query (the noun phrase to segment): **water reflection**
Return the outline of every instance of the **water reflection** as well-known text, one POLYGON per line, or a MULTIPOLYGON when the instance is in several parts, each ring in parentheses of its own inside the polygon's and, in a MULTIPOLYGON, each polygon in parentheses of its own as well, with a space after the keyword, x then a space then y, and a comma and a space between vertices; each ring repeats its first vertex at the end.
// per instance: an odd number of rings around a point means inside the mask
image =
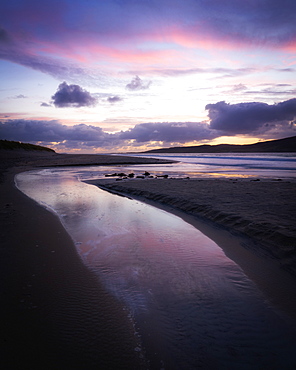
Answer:
POLYGON ((78 181, 73 171, 49 171, 43 170, 19 174, 16 179, 18 187, 27 195, 56 212, 75 243, 77 250, 85 264, 95 273, 109 291, 123 302, 134 319, 152 368, 183 369, 192 369, 196 368, 213 369, 261 368, 265 366, 276 368, 289 368, 290 364, 296 364, 294 351, 295 341, 293 334, 266 303, 254 285, 234 262, 227 258, 217 244, 180 218, 139 202, 107 193, 93 186, 78 181))

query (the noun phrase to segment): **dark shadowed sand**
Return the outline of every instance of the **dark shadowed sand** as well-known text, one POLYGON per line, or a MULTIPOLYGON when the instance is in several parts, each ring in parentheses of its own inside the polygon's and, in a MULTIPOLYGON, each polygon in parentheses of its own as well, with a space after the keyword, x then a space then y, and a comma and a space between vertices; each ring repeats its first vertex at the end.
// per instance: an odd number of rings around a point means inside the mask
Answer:
MULTIPOLYGON (((135 369, 146 368, 139 349, 139 344, 132 325, 119 303, 107 293, 92 274, 82 263, 69 236, 55 216, 17 190, 14 185, 14 174, 40 166, 90 165, 160 163, 146 158, 130 158, 117 156, 34 154, 27 152, 13 152, 3 151, 0 155, 1 162, 0 203, 1 231, 1 317, 3 323, 1 333, 2 364, 6 368, 38 369, 47 367, 57 369, 93 369, 135 369)), ((109 180, 92 180, 91 183, 119 192, 162 204, 227 229, 236 235, 242 235, 249 239, 244 246, 263 261, 270 259, 290 272, 296 274, 296 201, 295 197, 296 183, 292 181, 210 180, 134 179, 119 181, 109 180)))
POLYGON ((88 164, 155 163, 154 161, 114 156, 41 154, 22 151, 2 151, 0 155, 1 165, 0 187, 1 191, 0 206, 1 230, 0 270, 1 278, 1 365, 6 369, 41 369, 45 368, 60 369, 138 369, 144 366, 132 324, 120 304, 106 292, 89 270, 82 264, 71 239, 60 223, 57 217, 27 197, 14 186, 14 174, 42 166, 84 165, 88 164))

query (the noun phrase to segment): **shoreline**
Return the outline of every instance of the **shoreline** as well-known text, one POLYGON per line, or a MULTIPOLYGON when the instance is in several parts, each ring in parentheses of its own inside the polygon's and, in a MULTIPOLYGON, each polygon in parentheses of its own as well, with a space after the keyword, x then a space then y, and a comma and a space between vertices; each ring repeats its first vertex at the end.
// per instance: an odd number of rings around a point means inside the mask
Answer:
MULTIPOLYGON (((49 363, 56 369, 59 362, 62 368, 70 367, 74 369, 95 368, 99 362, 102 369, 111 367, 137 369, 146 368, 140 352, 135 351, 139 344, 134 334, 134 329, 121 305, 105 291, 89 270, 84 266, 78 256, 72 240, 56 216, 27 197, 16 188, 14 182, 15 174, 41 167, 58 166, 58 162, 63 165, 91 165, 95 163, 101 165, 123 164, 127 157, 84 155, 46 155, 10 153, 10 157, 5 157, 1 164, 0 188, 3 195, 0 204, 3 229, 1 233, 3 243, 1 249, 1 279, 4 283, 1 289, 4 329, 1 337, 8 368, 21 364, 23 368, 37 369, 49 363), (79 307, 87 308, 81 315, 79 307)), ((212 226, 217 224, 217 218, 207 230, 211 212, 205 215, 195 214, 192 205, 193 196, 189 191, 193 183, 207 185, 204 189, 209 190, 209 181, 221 192, 220 181, 224 181, 232 186, 238 186, 227 180, 208 179, 196 180, 150 179, 134 179, 117 182, 113 179, 89 181, 99 183, 105 188, 137 198, 173 213, 176 212, 188 222, 202 221, 199 225, 204 233, 211 237, 212 226), (185 193, 189 198, 184 204, 184 199, 178 199, 184 192, 180 184, 190 184, 185 193)), ((296 282, 295 277, 289 274, 282 278, 279 257, 266 257, 266 250, 261 256, 235 243, 240 236, 240 232, 235 231, 233 238, 234 247, 227 252, 233 260, 239 255, 244 268, 252 270, 260 265, 269 271, 264 279, 258 283, 280 307, 283 300, 286 305, 290 294, 288 287, 296 282), (272 277, 279 280, 276 287, 269 281, 272 277)), ((295 261, 295 249, 291 250, 282 262, 294 273, 295 261)), ((228 243, 219 230, 217 244, 228 243)), ((294 299, 286 312, 295 312, 296 303, 294 299)), ((133 164, 143 164, 142 158, 133 157, 133 164)), ((248 181, 254 189, 264 182, 252 182, 248 181)), ((258 247, 258 243, 247 243, 248 248, 258 247)), ((197 195, 205 202, 206 196, 199 191, 197 195)), ((289 190, 282 188, 284 182, 279 182, 284 194, 289 190)), ((234 231, 231 223, 227 229, 234 231)), ((149 160, 156 164, 160 161, 149 160)))
MULTIPOLYGON (((181 179, 141 179, 121 181, 100 179, 85 181, 86 183, 97 186, 104 190, 123 196, 138 200, 176 215, 191 224, 219 245, 227 256, 240 266, 245 273, 259 288, 263 294, 280 314, 286 316, 288 321, 292 319, 296 326, 296 279, 295 275, 296 267, 296 230, 287 238, 283 234, 283 244, 288 243, 283 249, 277 247, 277 243, 268 243, 264 237, 269 229, 262 231, 260 224, 257 230, 255 222, 251 229, 251 234, 245 233, 247 220, 243 220, 242 214, 238 218, 216 209, 209 209, 209 200, 208 207, 194 205, 193 194, 198 198, 196 191, 203 189, 209 192, 209 181, 216 191, 221 190, 221 183, 230 188, 233 183, 223 179, 193 179, 189 180, 181 179), (191 191, 185 186, 190 184, 191 191), (237 219, 242 221, 237 224, 237 219), (183 194, 181 200, 179 194, 183 194), (242 230, 239 226, 244 226, 242 230)), ((259 182, 246 179, 242 179, 242 186, 250 186, 255 189, 259 182)), ((293 219, 289 220, 293 225, 294 209, 294 203, 290 202, 290 210, 293 214, 293 219)), ((296 181, 286 181, 289 187, 296 188, 296 181)), ((264 187, 275 182, 268 180, 263 180, 264 187)), ((272 228, 276 225, 278 220, 274 219, 268 226, 272 228)), ((278 233, 278 240, 282 237, 281 233, 278 233)), ((264 202, 263 196, 260 201, 264 202)), ((202 192, 198 196, 202 197, 202 192)), ((279 224, 279 228, 284 227, 279 224)))
MULTIPOLYGON (((145 369, 145 359, 141 353, 139 339, 135 334, 135 329, 122 304, 109 294, 103 287, 92 272, 82 263, 71 238, 62 225, 57 216, 26 196, 15 186, 14 177, 17 173, 32 170, 40 167, 55 166, 58 160, 65 165, 78 164, 120 164, 124 162, 124 157, 120 158, 109 156, 50 155, 41 153, 16 152, 4 153, 0 151, 0 191, 1 245, 0 274, 2 283, 0 288, 1 302, 1 314, 3 325, 0 338, 3 353, 2 362, 6 369, 18 368, 29 369, 37 369, 48 367, 59 369, 96 369, 99 365, 101 369, 145 369)), ((139 159, 133 159, 133 163, 139 163, 139 159)))
POLYGON ((236 235, 247 237, 257 245, 257 253, 270 258, 277 259, 285 269, 296 275, 296 200, 288 194, 295 194, 296 188, 296 181, 286 180, 281 181, 240 179, 238 180, 201 178, 203 179, 129 179, 121 181, 102 179, 87 180, 86 183, 98 186, 106 190, 144 199, 164 205, 198 218, 204 221, 208 221, 231 232, 236 235))
POLYGON ((1 338, 3 354, 2 361, 7 369, 21 367, 25 369, 38 369, 46 367, 61 369, 69 368, 74 369, 96 369, 99 362, 104 370, 113 367, 141 369, 141 360, 134 350, 138 345, 138 340, 134 334, 134 328, 120 305, 103 287, 92 272, 85 267, 77 254, 72 240, 60 222, 57 216, 27 197, 16 188, 12 189, 14 173, 10 173, 9 195, 4 192, 6 203, 5 208, 9 213, 1 216, 5 230, 2 234, 1 261, 1 316, 3 320, 1 338))

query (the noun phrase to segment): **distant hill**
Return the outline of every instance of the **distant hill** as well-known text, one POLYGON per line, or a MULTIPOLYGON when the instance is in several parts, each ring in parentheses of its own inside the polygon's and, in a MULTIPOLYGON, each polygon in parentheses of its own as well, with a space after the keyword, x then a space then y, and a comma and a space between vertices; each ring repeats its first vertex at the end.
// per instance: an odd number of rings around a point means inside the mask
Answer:
POLYGON ((238 145, 225 144, 213 145, 206 145, 165 148, 146 151, 145 153, 245 153, 276 152, 296 152, 296 136, 286 138, 269 141, 254 143, 256 144, 238 145))
POLYGON ((37 145, 27 143, 15 142, 17 141, 0 140, 0 150, 17 150, 36 151, 44 151, 54 153, 56 152, 52 149, 45 147, 37 145))

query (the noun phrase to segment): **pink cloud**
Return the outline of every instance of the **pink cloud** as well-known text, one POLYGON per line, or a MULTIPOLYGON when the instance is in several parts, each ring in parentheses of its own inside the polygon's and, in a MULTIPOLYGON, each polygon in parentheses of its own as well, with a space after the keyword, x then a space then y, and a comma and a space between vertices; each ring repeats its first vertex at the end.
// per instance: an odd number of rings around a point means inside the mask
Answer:
POLYGON ((162 65, 173 59, 181 57, 180 51, 167 49, 163 50, 150 48, 151 49, 143 50, 140 46, 136 46, 131 43, 123 45, 118 45, 118 43, 108 46, 89 39, 85 40, 81 40, 78 47, 71 42, 67 44, 67 48, 66 49, 61 45, 55 43, 45 42, 41 43, 35 42, 39 54, 55 55, 66 59, 88 64, 96 63, 101 60, 121 63, 138 64, 157 64, 162 65))
MULTIPOLYGON (((132 1, 121 2, 113 0, 102 2, 91 0, 87 2, 74 1, 70 4, 63 0, 48 2, 15 0, 13 4, 4 1, 0 9, 0 22, 6 33, 0 32, 0 57, 66 79, 62 74, 69 68, 69 63, 77 62, 83 65, 103 66, 108 69, 134 65, 148 69, 164 66, 186 67, 186 61, 192 62, 196 56, 190 56, 191 50, 200 49, 213 52, 227 50, 237 50, 261 47, 269 49, 276 49, 292 53, 296 51, 296 29, 294 17, 296 6, 295 0, 284 0, 285 4, 270 0, 271 7, 264 2, 241 2, 209 0, 206 5, 202 2, 186 0, 160 0, 156 3, 149 1, 136 2, 132 1)), ((76 76, 80 73, 76 67, 74 72, 76 76)), ((197 62, 200 68, 200 58, 197 62)))
MULTIPOLYGON (((233 35, 221 33, 221 34, 213 32, 209 29, 209 25, 205 24, 203 29, 203 25, 197 25, 190 27, 183 27, 180 25, 174 25, 168 29, 166 33, 161 37, 167 42, 174 43, 188 49, 195 49, 197 48, 205 50, 237 50, 254 48, 263 46, 267 49, 279 49, 294 53, 296 49, 296 36, 286 40, 282 40, 281 43, 277 43, 276 40, 268 42, 269 41, 263 41, 254 37, 233 37, 233 35)), ((156 41, 160 40, 160 37, 156 36, 155 39, 156 41)))

